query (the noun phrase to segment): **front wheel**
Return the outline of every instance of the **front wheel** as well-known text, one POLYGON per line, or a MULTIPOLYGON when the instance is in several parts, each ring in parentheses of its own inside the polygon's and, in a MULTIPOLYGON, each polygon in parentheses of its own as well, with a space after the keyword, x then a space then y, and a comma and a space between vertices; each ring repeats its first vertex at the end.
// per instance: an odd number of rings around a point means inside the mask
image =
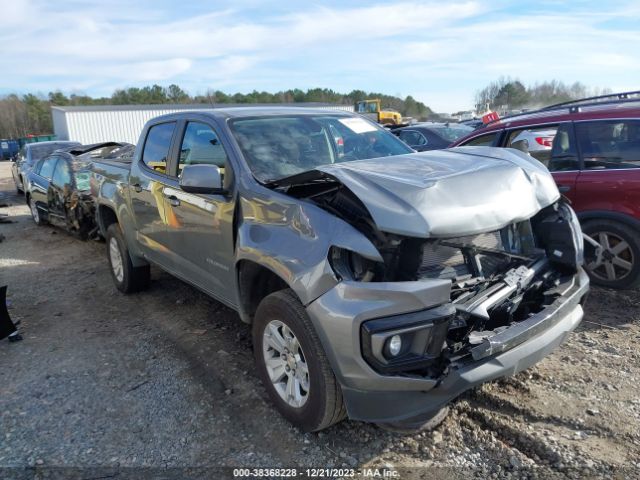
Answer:
POLYGON ((603 220, 591 220, 584 223, 582 227, 584 233, 596 241, 600 246, 594 257, 586 259, 586 269, 593 283, 601 286, 618 289, 626 289, 633 288, 640 283, 640 240, 637 231, 626 225, 615 221, 602 219, 603 220))
POLYGON ((118 224, 113 223, 108 227, 106 237, 107 254, 112 278, 117 288, 124 293, 133 293, 144 289, 149 285, 150 279, 150 269, 149 265, 134 267, 121 230, 118 224))
POLYGON ((445 406, 435 411, 422 418, 409 421, 404 421, 388 423, 379 423, 378 426, 385 430, 402 435, 410 435, 422 432, 428 432, 436 428, 443 423, 449 413, 449 406, 445 406))
POLYGON ((269 295, 263 299, 257 310, 252 329, 254 355, 258 372, 276 409, 289 421, 304 431, 318 431, 326 428, 343 419, 346 415, 340 387, 330 367, 321 344, 306 311, 292 290, 283 290, 269 295))

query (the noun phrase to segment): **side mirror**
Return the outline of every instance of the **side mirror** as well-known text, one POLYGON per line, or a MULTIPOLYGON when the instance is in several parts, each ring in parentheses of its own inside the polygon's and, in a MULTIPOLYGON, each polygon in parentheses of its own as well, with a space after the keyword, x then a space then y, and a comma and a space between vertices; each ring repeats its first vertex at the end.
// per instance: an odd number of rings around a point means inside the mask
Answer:
POLYGON ((225 193, 222 182, 222 175, 219 166, 204 164, 198 164, 196 165, 187 165, 183 168, 180 176, 179 185, 182 190, 188 193, 213 194, 218 194, 225 193))

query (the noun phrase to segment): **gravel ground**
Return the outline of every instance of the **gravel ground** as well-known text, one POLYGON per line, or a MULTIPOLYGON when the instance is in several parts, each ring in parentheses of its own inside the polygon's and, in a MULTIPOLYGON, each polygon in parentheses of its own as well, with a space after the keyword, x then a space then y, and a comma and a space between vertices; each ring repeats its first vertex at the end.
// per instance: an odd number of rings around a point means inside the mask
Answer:
POLYGON ((275 413, 253 369, 249 329, 232 311, 157 269, 152 270, 152 288, 139 294, 124 297, 113 287, 105 259, 103 243, 82 241, 52 227, 35 227, 22 197, 15 195, 7 161, 0 165, 0 201, 13 223, 0 225, 0 284, 8 284, 11 318, 22 321, 23 343, 0 342, 0 470, 0 478, 21 472, 6 467, 31 467, 30 473, 50 467, 105 468, 125 473, 128 467, 150 467, 176 473, 171 467, 382 467, 398 469, 402 478, 640 478, 640 349, 640 291, 616 292, 594 288, 587 304, 585 321, 561 348, 533 368, 507 379, 487 384, 460 397, 443 425, 433 432, 407 436, 392 435, 370 424, 346 421, 318 434, 302 434, 275 413))

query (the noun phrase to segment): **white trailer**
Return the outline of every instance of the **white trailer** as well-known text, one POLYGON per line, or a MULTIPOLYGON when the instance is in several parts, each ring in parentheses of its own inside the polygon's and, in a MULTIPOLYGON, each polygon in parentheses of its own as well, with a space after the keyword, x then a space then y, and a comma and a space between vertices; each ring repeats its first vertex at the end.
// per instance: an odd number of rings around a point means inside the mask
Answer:
MULTIPOLYGON (((255 106, 259 104, 219 104, 214 107, 204 104, 189 104, 185 105, 171 104, 162 104, 158 105, 107 105, 85 106, 52 106, 52 113, 54 132, 58 140, 70 140, 77 141, 83 144, 89 144, 110 141, 137 143, 140 134, 145 123, 152 118, 162 115, 187 110, 203 110, 239 106, 255 106)), ((354 111, 353 105, 343 105, 320 103, 290 103, 282 105, 297 107, 308 107, 332 110, 339 110, 354 111)), ((267 106, 274 106, 278 104, 263 104, 267 106)))

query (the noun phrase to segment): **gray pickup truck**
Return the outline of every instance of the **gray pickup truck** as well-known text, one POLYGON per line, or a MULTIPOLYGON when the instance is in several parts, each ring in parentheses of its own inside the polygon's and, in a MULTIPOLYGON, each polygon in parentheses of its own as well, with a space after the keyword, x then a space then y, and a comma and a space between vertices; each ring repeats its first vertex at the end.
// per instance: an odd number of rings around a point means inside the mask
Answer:
POLYGON ((148 121, 130 162, 95 161, 91 184, 97 207, 97 221, 105 239, 113 280, 122 293, 138 291, 149 285, 149 264, 156 265, 236 310, 243 321, 251 324, 256 369, 279 413, 306 432, 324 429, 347 416, 402 431, 432 427, 445 416, 448 403, 470 387, 526 369, 556 348, 581 321, 588 280, 581 266, 583 259, 582 232, 573 210, 563 201, 548 171, 534 159, 514 150, 472 146, 417 154, 389 132, 359 116, 345 112, 288 107, 256 107, 177 113, 148 121))

